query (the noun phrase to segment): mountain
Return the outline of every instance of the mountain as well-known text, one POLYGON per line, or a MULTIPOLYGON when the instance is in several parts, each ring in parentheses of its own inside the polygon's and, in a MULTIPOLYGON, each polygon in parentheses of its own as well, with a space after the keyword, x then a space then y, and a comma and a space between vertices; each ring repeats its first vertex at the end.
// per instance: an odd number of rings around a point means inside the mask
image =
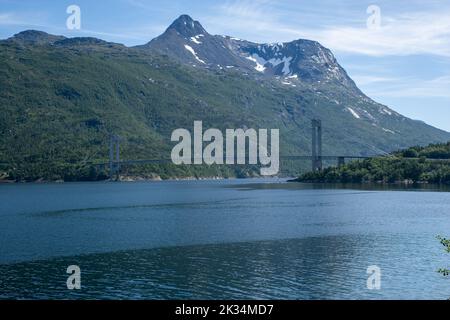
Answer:
POLYGON ((29 30, 18 33, 11 38, 7 40, 10 42, 14 42, 15 44, 28 45, 43 45, 52 44, 58 41, 62 40, 67 38, 61 36, 57 36, 48 34, 44 32, 35 30, 29 30))
POLYGON ((262 75, 269 77, 280 76, 291 80, 298 79, 310 83, 321 81, 328 82, 336 82, 354 91, 359 92, 355 84, 349 77, 343 68, 338 63, 329 49, 325 48, 315 41, 305 40, 297 40, 289 43, 259 44, 226 36, 214 36, 209 34, 198 21, 194 21, 188 15, 182 15, 160 36, 140 48, 171 56, 181 62, 208 68, 240 68, 249 71, 256 71, 262 75))
MULTIPOLYGON (((328 49, 313 41, 301 40, 280 44, 258 44, 229 37, 211 35, 197 22, 183 14, 162 35, 142 46, 130 47, 93 38, 67 38, 36 31, 25 31, 0 42, 0 118, 0 179, 25 180, 95 180, 105 176, 104 170, 91 167, 91 162, 105 162, 108 158, 108 136, 113 133, 121 136, 121 159, 146 159, 169 158, 173 144, 170 140, 172 131, 178 128, 192 129, 194 120, 202 120, 205 128, 279 128, 282 155, 311 154, 310 131, 311 119, 321 118, 324 130, 324 155, 372 155, 417 145, 450 141, 450 134, 421 122, 409 119, 365 96, 356 86, 328 49)), ((194 176, 247 176, 252 174, 252 168, 236 167, 183 167, 155 164, 124 168, 130 175, 171 177, 194 176)), ((307 163, 282 162, 282 174, 294 174, 311 165, 307 163)))
POLYGON ((228 48, 229 43, 225 37, 210 35, 202 26, 198 21, 195 21, 187 15, 182 15, 170 25, 168 29, 160 36, 154 39, 145 45, 136 47, 138 48, 159 54, 165 54, 174 59, 182 63, 202 66, 215 69, 227 66, 240 67, 249 69, 252 63, 243 59, 228 48))

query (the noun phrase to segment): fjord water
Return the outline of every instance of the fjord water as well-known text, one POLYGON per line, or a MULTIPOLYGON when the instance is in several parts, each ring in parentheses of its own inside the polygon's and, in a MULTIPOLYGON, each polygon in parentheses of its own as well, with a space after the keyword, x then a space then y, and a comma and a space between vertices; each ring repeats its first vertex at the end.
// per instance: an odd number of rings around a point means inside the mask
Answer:
POLYGON ((0 185, 0 298, 43 299, 331 299, 446 299, 450 297, 450 281, 435 271, 450 264, 450 257, 436 239, 437 235, 450 236, 450 193, 440 190, 418 190, 338 189, 326 186, 291 184, 276 180, 184 181, 173 182, 40 184, 0 185), (78 265, 81 269, 81 290, 69 291, 66 286, 68 265, 78 265), (367 290, 367 268, 373 265, 381 267, 381 290, 367 290))

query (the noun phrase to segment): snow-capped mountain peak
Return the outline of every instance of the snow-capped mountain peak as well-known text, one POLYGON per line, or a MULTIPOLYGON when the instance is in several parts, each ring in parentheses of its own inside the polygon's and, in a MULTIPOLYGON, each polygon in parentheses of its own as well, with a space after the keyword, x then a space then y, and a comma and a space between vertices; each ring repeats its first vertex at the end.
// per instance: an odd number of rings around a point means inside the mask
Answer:
POLYGON ((338 82, 357 91, 356 86, 336 60, 331 51, 314 41, 302 39, 284 43, 259 44, 227 36, 218 36, 210 35, 199 22, 194 20, 189 15, 182 15, 172 23, 163 34, 142 47, 168 55, 183 63, 189 64, 197 67, 242 70, 246 73, 254 73, 258 76, 287 78, 291 81, 302 81, 312 83, 338 82))

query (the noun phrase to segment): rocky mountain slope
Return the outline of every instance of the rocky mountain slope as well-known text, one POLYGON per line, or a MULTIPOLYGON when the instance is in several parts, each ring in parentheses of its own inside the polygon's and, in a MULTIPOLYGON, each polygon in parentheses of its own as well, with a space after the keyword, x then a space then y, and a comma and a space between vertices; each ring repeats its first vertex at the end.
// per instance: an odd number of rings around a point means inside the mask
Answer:
POLYGON ((336 60, 330 50, 325 48, 315 41, 301 39, 287 43, 259 44, 226 36, 210 35, 199 23, 186 15, 182 15, 160 36, 140 48, 150 50, 171 56, 181 62, 206 68, 238 68, 248 71, 256 71, 261 75, 268 77, 281 77, 291 80, 297 79, 306 83, 329 82, 335 82, 359 93, 359 91, 355 84, 336 60))
MULTIPOLYGON (((410 146, 450 141, 449 133, 407 118, 365 96, 356 86, 330 52, 315 41, 300 40, 282 44, 257 44, 224 36, 211 35, 197 22, 186 16, 181 16, 159 37, 142 46, 129 47, 92 38, 67 38, 36 31, 26 31, 0 42, 0 103, 2 115, 0 119, 0 176, 4 179, 24 180, 49 179, 79 180, 100 178, 104 173, 92 169, 88 163, 105 161, 108 156, 108 137, 112 132, 123 137, 121 153, 123 159, 145 159, 168 158, 173 144, 170 140, 171 132, 178 128, 191 129, 195 120, 202 120, 205 128, 280 128, 281 150, 282 155, 310 154, 310 120, 320 118, 324 128, 324 155, 366 155, 379 154, 410 146)), ((149 165, 127 169, 138 175, 160 175, 164 177, 195 176, 244 176, 248 174, 247 169, 235 167, 179 167, 163 165, 149 165)), ((308 168, 309 164, 282 163, 282 172, 292 174, 303 168, 308 168)))

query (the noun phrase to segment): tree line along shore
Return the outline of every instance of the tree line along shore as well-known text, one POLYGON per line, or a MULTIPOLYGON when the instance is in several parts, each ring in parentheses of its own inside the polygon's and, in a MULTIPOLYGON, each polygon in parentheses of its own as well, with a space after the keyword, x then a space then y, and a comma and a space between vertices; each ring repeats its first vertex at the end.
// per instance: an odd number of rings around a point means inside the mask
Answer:
POLYGON ((393 183, 412 184, 425 183, 450 185, 450 142, 443 144, 434 144, 424 147, 417 146, 391 153, 386 156, 354 161, 338 167, 329 167, 319 171, 305 173, 293 181, 300 182, 341 183, 393 183))

